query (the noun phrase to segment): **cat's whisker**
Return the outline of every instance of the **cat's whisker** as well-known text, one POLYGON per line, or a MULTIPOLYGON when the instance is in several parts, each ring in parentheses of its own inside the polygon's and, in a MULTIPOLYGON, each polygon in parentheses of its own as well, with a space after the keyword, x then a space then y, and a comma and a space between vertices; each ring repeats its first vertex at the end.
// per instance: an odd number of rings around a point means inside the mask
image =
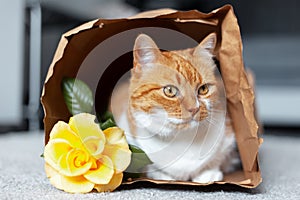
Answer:
POLYGON ((225 113, 225 111, 220 109, 213 109, 209 112, 214 113, 225 113))
POLYGON ((224 104, 224 102, 220 100, 210 100, 210 104, 212 108, 213 107, 219 106, 223 104, 224 104))
POLYGON ((198 125, 205 128, 207 128, 211 125, 210 124, 209 122, 205 120, 203 124, 203 122, 200 124, 198 125))
POLYGON ((211 121, 207 120, 206 120, 210 126, 211 125, 216 126, 217 124, 211 121))
POLYGON ((207 118, 206 121, 210 123, 212 125, 216 126, 220 125, 220 121, 218 121, 212 118, 207 118))
POLYGON ((226 114, 226 112, 222 111, 210 111, 208 117, 206 118, 213 118, 220 119, 225 118, 226 114))

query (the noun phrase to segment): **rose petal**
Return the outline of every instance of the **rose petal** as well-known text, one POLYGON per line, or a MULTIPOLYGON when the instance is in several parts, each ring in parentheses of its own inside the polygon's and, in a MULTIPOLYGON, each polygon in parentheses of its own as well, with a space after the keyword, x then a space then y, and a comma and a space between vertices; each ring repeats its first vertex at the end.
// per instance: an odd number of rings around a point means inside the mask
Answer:
POLYGON ((105 140, 103 140, 99 137, 93 136, 87 136, 83 142, 85 147, 94 158, 97 159, 101 158, 103 150, 104 150, 105 142, 105 140))
POLYGON ((92 183, 88 181, 82 176, 72 177, 68 177, 64 176, 59 173, 49 165, 46 162, 45 167, 45 169, 46 173, 49 178, 51 184, 55 187, 61 190, 72 193, 85 193, 90 192, 93 188, 95 184, 92 183))
POLYGON ((55 187, 62 190, 63 188, 62 184, 61 183, 61 175, 53 168, 49 165, 50 164, 45 163, 45 170, 46 174, 49 179, 50 183, 55 187))
POLYGON ((74 132, 67 123, 63 122, 64 121, 60 121, 56 123, 52 129, 50 135, 50 140, 55 139, 64 139, 68 141, 73 147, 77 147, 79 148, 82 144, 79 137, 74 132))
POLYGON ((97 169, 97 160, 95 159, 91 159, 92 163, 92 165, 90 169, 92 170, 97 169))
POLYGON ((131 150, 130 152, 129 148, 123 148, 122 146, 116 145, 106 145, 104 150, 103 154, 108 156, 112 161, 114 165, 114 169, 116 170, 116 173, 118 173, 122 172, 127 168, 130 163, 131 159, 131 150))
POLYGON ((61 181, 62 189, 67 192, 72 193, 85 193, 89 192, 93 190, 95 184, 89 181, 82 176, 70 177, 65 176, 61 176, 61 181))
POLYGON ((87 152, 77 149, 72 149, 66 154, 61 157, 58 164, 59 164, 59 172, 63 175, 72 177, 82 175, 88 171, 89 171, 93 163, 90 159, 90 158, 87 152))
POLYGON ((97 184, 93 187, 99 192, 111 192, 117 188, 121 183, 123 178, 123 173, 117 173, 119 174, 114 174, 112 178, 108 184, 100 185, 102 184, 97 184))
POLYGON ((82 141, 84 141, 86 137, 92 136, 97 137, 99 137, 105 144, 105 137, 103 133, 98 124, 95 123, 95 116, 87 113, 80 113, 70 118, 69 124, 71 128, 78 136, 81 140, 82 141))
POLYGON ((121 146, 128 147, 128 144, 123 130, 117 127, 111 127, 103 131, 104 134, 106 138, 107 142, 107 143, 112 144, 117 144, 121 146))
POLYGON ((72 148, 71 144, 66 140, 64 139, 51 139, 45 147, 44 152, 44 158, 46 162, 57 170, 58 170, 57 165, 62 156, 67 154, 72 148))
POLYGON ((97 161, 97 169, 93 170, 89 170, 88 172, 84 174, 84 177, 88 180, 96 184, 108 184, 111 179, 114 173, 113 164, 110 158, 106 156, 103 156, 102 158, 97 161))

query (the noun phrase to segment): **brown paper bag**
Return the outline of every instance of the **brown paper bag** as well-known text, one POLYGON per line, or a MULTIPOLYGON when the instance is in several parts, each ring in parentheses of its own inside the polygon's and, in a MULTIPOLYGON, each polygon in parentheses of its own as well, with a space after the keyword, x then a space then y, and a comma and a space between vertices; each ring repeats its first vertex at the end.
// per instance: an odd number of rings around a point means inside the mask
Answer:
MULTIPOLYGON (((150 31, 149 27, 176 31, 188 36, 196 41, 200 41, 211 32, 217 32, 218 41, 216 52, 220 65, 220 71, 224 82, 227 99, 227 108, 232 120, 242 164, 243 170, 225 176, 223 181, 214 184, 222 184, 229 183, 248 188, 255 188, 262 180, 258 163, 258 149, 263 140, 258 137, 258 125, 255 115, 253 87, 247 77, 244 67, 242 55, 242 44, 239 27, 231 6, 225 6, 208 14, 204 14, 194 10, 185 12, 168 9, 158 10, 142 13, 127 19, 117 19, 111 20, 99 19, 86 23, 62 35, 46 78, 41 99, 45 113, 44 123, 45 127, 45 144, 49 139, 49 133, 56 122, 60 120, 68 121, 70 114, 65 104, 61 90, 61 82, 64 77, 78 77, 90 86, 95 94, 96 110, 101 110, 108 101, 112 88, 117 80, 132 67, 132 58, 130 53, 120 57, 116 60, 113 55, 117 50, 132 48, 134 39, 138 33, 150 31), (100 65, 110 65, 105 70, 100 65), (109 40, 113 37, 118 39, 109 40)), ((177 181, 174 182, 153 180, 143 178, 124 182, 128 184, 137 181, 148 181, 160 184, 206 185, 198 183, 177 181)))

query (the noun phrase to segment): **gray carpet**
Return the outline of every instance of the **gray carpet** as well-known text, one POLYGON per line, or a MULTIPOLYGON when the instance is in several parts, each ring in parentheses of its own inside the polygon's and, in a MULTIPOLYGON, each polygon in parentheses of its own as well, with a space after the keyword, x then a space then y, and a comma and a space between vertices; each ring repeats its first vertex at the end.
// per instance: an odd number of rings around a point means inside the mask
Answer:
POLYGON ((250 190, 229 186, 193 187, 171 186, 162 186, 146 183, 140 183, 129 186, 123 186, 116 191, 108 193, 70 194, 58 190, 51 186, 45 175, 43 168, 43 159, 39 157, 43 150, 43 134, 39 133, 12 133, 10 134, 0 135, 0 199, 84 199, 153 199, 157 200, 162 199, 203 199, 207 200, 226 199, 273 199, 300 199, 300 137, 274 136, 264 135, 265 142, 262 147, 260 156, 262 173, 264 179, 262 184, 258 188, 250 190))

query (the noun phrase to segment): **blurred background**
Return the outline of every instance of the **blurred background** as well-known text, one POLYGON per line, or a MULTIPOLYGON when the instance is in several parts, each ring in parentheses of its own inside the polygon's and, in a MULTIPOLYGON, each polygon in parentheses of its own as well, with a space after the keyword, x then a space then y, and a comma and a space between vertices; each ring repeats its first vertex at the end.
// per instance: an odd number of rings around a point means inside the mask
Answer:
POLYGON ((130 16, 142 11, 167 7, 182 10, 198 9, 203 12, 209 12, 214 9, 229 3, 234 7, 240 25, 244 48, 243 52, 245 65, 254 71, 256 77, 257 105, 259 116, 265 126, 267 133, 282 134, 300 134, 300 24, 300 1, 296 0, 257 0, 251 1, 233 0, 229 1, 221 0, 108 0, 1 0, 0 5, 0 58, 1 62, 0 71, 0 89, 1 93, 0 104, 0 133, 22 130, 36 130, 43 129, 43 111, 39 100, 44 80, 61 35, 65 32, 87 21, 98 18, 120 18, 130 16))

